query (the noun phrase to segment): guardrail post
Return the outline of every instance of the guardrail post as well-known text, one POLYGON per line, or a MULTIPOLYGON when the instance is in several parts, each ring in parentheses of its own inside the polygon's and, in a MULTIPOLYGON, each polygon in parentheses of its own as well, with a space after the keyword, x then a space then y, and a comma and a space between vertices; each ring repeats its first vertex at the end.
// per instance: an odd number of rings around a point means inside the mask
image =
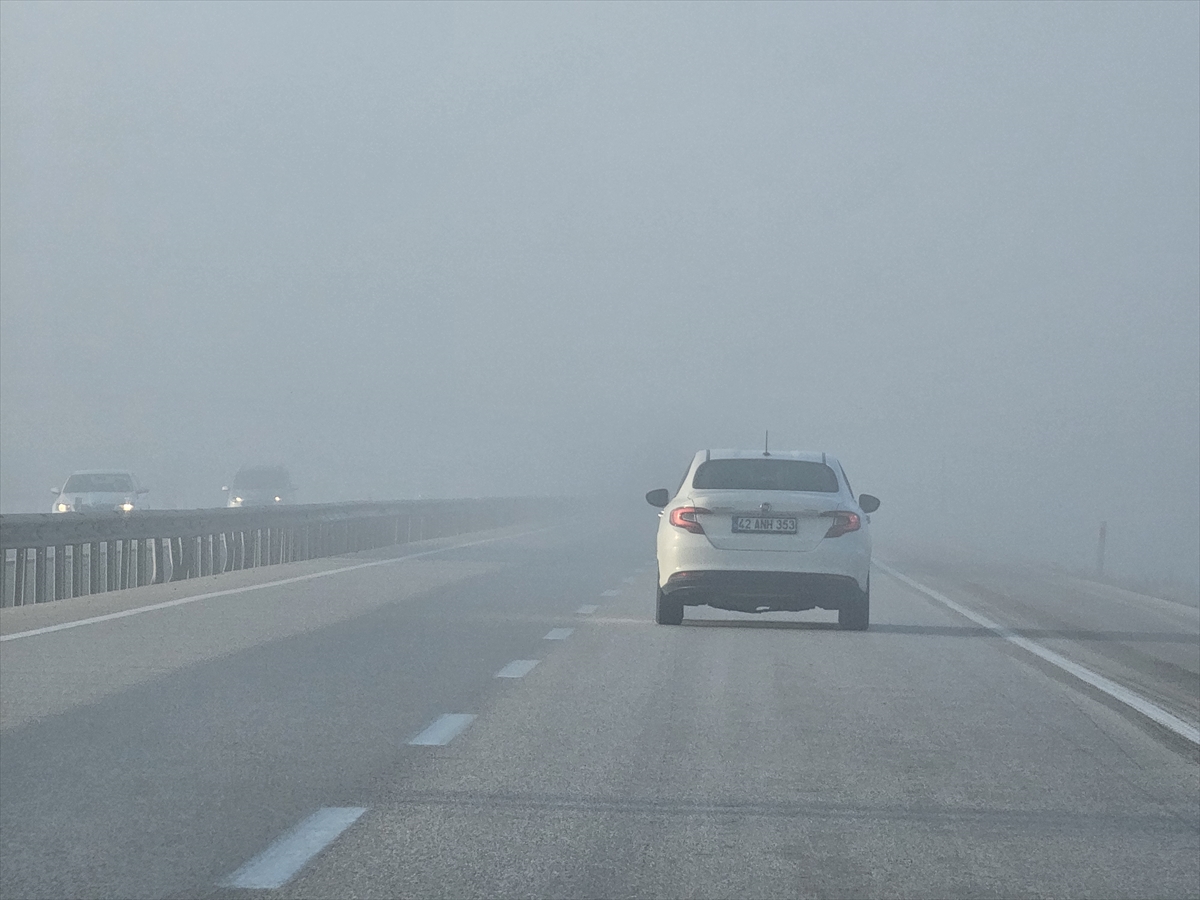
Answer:
POLYGON ((105 590, 112 591, 117 589, 117 581, 119 574, 118 569, 117 546, 117 542, 113 540, 108 540, 104 542, 105 544, 105 590))
POLYGON ((66 558, 65 547, 62 545, 57 545, 53 548, 54 552, 54 574, 53 599, 58 600, 65 599, 66 565, 66 558))
POLYGON ((71 546, 72 577, 72 592, 71 596, 76 597, 84 594, 83 573, 83 544, 78 543, 71 546))
POLYGON ((47 547, 40 546, 35 549, 35 583, 34 587, 35 603, 42 603, 47 601, 47 547))
POLYGON ((100 592, 101 586, 100 575, 101 577, 101 557, 100 542, 94 541, 89 544, 88 561, 89 594, 96 594, 100 592))
POLYGON ((153 550, 153 562, 154 564, 153 583, 163 583, 166 579, 164 544, 164 539, 158 538, 154 538, 151 542, 153 550))
POLYGON ((184 538, 183 553, 184 562, 183 567, 184 578, 189 578, 196 577, 199 573, 200 568, 199 553, 200 549, 198 536, 193 535, 184 538))
POLYGON ((137 557, 136 582, 137 586, 143 586, 149 583, 149 571, 150 567, 148 564, 150 556, 149 549, 149 542, 145 539, 139 539, 136 541, 137 549, 137 557))
POLYGON ((6 548, 3 551, 3 567, 0 571, 0 608, 7 608, 9 605, 8 580, 8 552, 6 548))
POLYGON ((26 574, 28 556, 26 548, 18 548, 16 553, 14 580, 13 606, 24 606, 26 574))
POLYGON ((120 564, 120 588, 124 589, 130 586, 132 546, 132 541, 126 539, 118 542, 119 546, 121 559, 120 564))

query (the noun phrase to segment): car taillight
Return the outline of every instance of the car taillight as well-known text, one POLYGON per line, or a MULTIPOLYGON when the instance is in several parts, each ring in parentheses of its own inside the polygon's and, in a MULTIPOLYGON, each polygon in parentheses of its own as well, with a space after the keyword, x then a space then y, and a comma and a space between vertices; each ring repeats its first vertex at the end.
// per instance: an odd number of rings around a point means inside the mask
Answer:
POLYGON ((826 533, 825 538, 833 538, 861 529, 861 520, 857 513, 846 511, 832 511, 822 515, 834 517, 834 521, 826 533))
POLYGON ((683 529, 694 534, 704 534, 703 528, 696 518, 699 514, 709 514, 710 509, 686 506, 673 509, 670 513, 669 520, 672 525, 683 529))

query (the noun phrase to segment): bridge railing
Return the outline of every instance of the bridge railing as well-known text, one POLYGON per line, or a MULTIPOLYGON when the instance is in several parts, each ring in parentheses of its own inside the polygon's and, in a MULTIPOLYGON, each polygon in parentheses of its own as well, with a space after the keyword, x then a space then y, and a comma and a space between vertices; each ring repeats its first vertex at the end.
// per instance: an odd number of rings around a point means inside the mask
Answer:
POLYGON ((324 557, 517 524, 546 514, 551 501, 527 498, 478 499, 348 503, 186 510, 146 510, 125 514, 13 514, 0 516, 0 544, 5 565, 0 584, 0 607, 17 606, 294 561, 324 557))

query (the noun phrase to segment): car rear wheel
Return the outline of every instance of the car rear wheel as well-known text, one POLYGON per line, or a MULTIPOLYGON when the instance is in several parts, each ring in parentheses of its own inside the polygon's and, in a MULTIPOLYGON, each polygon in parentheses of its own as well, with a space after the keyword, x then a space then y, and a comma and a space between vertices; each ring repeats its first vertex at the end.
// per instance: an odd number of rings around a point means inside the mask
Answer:
POLYGON ((860 591, 856 586, 851 588, 847 597, 838 611, 838 626, 843 630, 855 630, 866 631, 869 626, 869 608, 870 588, 869 581, 866 591, 860 591))
POLYGON ((668 596, 659 588, 657 592, 656 611, 656 623, 666 625, 681 625, 683 620, 683 603, 668 596))

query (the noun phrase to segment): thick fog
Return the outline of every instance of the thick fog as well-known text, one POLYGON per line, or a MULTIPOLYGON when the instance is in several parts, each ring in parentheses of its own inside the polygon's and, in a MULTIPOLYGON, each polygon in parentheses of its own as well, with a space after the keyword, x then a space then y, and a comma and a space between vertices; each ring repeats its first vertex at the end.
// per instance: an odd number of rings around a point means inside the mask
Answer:
POLYGON ((876 538, 948 542, 1080 567, 1091 565, 1099 522, 1108 521, 1110 567, 1136 577, 1200 579, 1200 4, 980 4, 54 4, 0 3, 0 504, 5 512, 49 510, 50 489, 74 469, 116 466, 138 472, 156 505, 211 505, 240 464, 277 461, 290 467, 302 501, 540 493, 583 497, 580 509, 676 483, 696 448, 758 445, 831 451, 842 459, 856 489, 881 496, 876 538))

